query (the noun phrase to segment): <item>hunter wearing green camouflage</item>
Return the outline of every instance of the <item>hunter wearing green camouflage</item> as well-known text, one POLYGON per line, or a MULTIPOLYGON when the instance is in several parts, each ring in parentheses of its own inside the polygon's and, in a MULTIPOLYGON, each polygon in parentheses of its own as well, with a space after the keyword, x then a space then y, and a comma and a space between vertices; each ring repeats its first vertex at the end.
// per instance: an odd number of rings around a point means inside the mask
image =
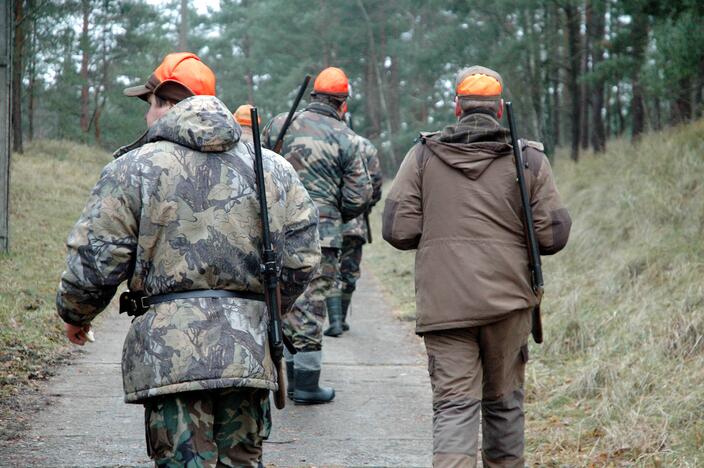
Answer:
MULTIPOLYGON (((341 331, 349 331, 347 320, 348 311, 352 296, 356 288, 356 283, 361 275, 362 248, 369 238, 369 227, 364 215, 356 218, 343 225, 343 243, 340 261, 340 285, 342 293, 341 307, 342 311, 341 331)), ((367 139, 360 136, 363 157, 372 182, 373 194, 368 211, 381 199, 383 177, 376 147, 367 139)))
MULTIPOLYGON (((57 308, 72 342, 83 345, 92 320, 108 305, 121 283, 151 299, 163 298, 135 318, 125 339, 122 361, 123 382, 126 403, 144 403, 148 452, 158 466, 258 466, 261 462, 263 440, 268 436, 271 425, 268 392, 278 387, 267 341, 268 314, 262 298, 263 288, 260 277, 261 226, 253 166, 252 148, 240 140, 241 129, 225 105, 214 96, 214 75, 211 86, 202 84, 210 71, 192 54, 170 54, 150 79, 145 90, 129 88, 126 93, 148 99, 151 106, 146 116, 149 129, 139 141, 116 152, 117 159, 105 167, 76 226, 68 237, 67 265, 57 293, 57 308), (174 91, 173 69, 177 69, 185 99, 174 91)), ((262 152, 272 239, 277 256, 284 311, 302 294, 320 259, 316 209, 292 166, 273 152, 262 152)))
MULTIPOLYGON (((319 228, 322 251, 321 267, 301 298, 296 302, 292 311, 284 320, 284 331, 299 352, 293 357, 287 354, 287 368, 289 375, 289 388, 293 389, 292 397, 296 403, 307 404, 328 402, 334 398, 334 389, 318 387, 321 368, 323 327, 327 310, 331 323, 341 320, 341 295, 336 283, 339 270, 339 257, 342 246, 342 224, 363 213, 371 199, 372 187, 361 153, 359 137, 344 124, 342 117, 346 111, 346 102, 349 92, 349 83, 343 71, 336 68, 329 68, 322 71, 315 80, 311 103, 296 115, 284 139, 281 154, 292 164, 319 210, 320 221, 319 228)), ((282 114, 273 119, 263 131, 262 145, 272 148, 286 116, 282 114)))

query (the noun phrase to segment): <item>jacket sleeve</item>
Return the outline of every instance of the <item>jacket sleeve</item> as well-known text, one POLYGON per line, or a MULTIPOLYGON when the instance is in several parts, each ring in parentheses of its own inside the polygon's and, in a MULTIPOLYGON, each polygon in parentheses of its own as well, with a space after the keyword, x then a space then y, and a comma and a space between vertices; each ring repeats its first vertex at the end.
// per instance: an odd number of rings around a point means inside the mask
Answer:
POLYGON ((341 189, 342 197, 340 210, 343 222, 347 222, 363 213, 366 209, 372 197, 372 187, 370 178, 363 158, 361 142, 356 138, 347 148, 347 152, 346 157, 343 161, 342 173, 342 185, 341 189))
POLYGON ((130 276, 133 269, 137 245, 139 201, 138 195, 127 189, 129 178, 126 160, 121 158, 106 166, 91 194, 82 214, 67 240, 67 250, 66 269, 62 274, 56 300, 57 312, 64 321, 77 326, 81 326, 91 322, 100 312, 106 308, 116 291, 118 286, 130 276))
POLYGON ((372 196, 369 207, 376 205, 379 201, 381 197, 383 181, 383 175, 377 149, 369 142, 367 153, 367 169, 371 178, 372 190, 372 196))
POLYGON ((531 186, 531 204, 536 235, 541 255, 553 255, 564 248, 568 240, 571 227, 571 219, 567 209, 563 204, 555 183, 549 161, 543 153, 533 148, 528 147, 525 150, 530 172, 533 177, 533 182, 531 186))
POLYGON ((284 227, 284 248, 283 263, 281 275, 281 307, 283 314, 289 310, 297 298, 303 292, 317 270, 321 257, 318 228, 318 212, 307 191, 300 181, 295 171, 291 168, 292 183, 287 193, 286 206, 286 221, 284 227))
POLYGON ((382 234, 384 239, 393 246, 402 250, 409 250, 417 248, 421 237, 423 223, 422 200, 422 181, 418 155, 423 151, 421 145, 415 145, 407 154, 399 169, 385 202, 382 224, 382 234))

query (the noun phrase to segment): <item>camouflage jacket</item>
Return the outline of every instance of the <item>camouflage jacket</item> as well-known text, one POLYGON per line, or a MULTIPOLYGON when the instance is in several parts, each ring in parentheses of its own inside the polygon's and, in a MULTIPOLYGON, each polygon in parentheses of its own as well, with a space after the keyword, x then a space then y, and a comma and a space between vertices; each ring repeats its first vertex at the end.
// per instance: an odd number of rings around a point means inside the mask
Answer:
MULTIPOLYGON (((284 139, 281 154, 292 164, 319 210, 320 219, 319 228, 322 247, 342 248, 342 223, 354 218, 365 211, 372 195, 372 186, 362 157, 359 138, 339 117, 336 111, 329 105, 315 101, 296 115, 284 139)), ((267 124, 262 133, 262 145, 271 148, 285 119, 286 114, 280 114, 267 124)))
MULTIPOLYGON (((57 311, 64 321, 78 326, 88 323, 107 306, 121 282, 128 280, 130 290, 152 295, 200 289, 220 289, 261 293, 260 262, 261 227, 251 147, 240 141, 240 128, 224 105, 216 97, 196 96, 180 102, 150 128, 137 146, 106 166, 68 240, 67 268, 62 276, 57 296, 57 311)), ((138 404, 148 397, 194 390, 230 387, 277 388, 267 341, 268 316, 264 302, 235 298, 179 299, 157 304, 133 321, 124 344, 122 364, 125 401, 138 404)), ((272 239, 281 273, 282 301, 287 308, 306 287, 320 260, 316 209, 289 162, 266 149, 263 156, 272 239)))
MULTIPOLYGON (((383 180, 383 176, 377 149, 368 139, 360 136, 363 158, 372 182, 373 192, 371 200, 367 210, 369 210, 378 203, 381 197, 383 180)), ((362 239, 366 242, 368 235, 368 227, 363 215, 348 222, 343 225, 343 237, 357 237, 362 239)))

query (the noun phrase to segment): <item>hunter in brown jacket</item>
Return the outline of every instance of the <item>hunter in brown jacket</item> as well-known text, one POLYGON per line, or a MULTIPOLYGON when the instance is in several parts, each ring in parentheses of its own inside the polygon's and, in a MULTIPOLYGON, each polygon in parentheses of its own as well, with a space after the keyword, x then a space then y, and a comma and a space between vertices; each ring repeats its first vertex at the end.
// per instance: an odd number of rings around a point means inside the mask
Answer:
MULTIPOLYGON (((483 414, 482 459, 486 467, 523 466, 524 437, 523 388, 525 365, 528 359, 527 341, 531 327, 531 310, 539 303, 531 287, 519 191, 508 130, 501 127, 503 83, 499 73, 483 67, 471 67, 458 73, 456 108, 459 121, 439 132, 421 134, 418 142, 406 155, 387 198, 383 218, 383 238, 396 248, 404 250, 417 249, 415 271, 417 319, 416 332, 424 337, 429 360, 429 370, 433 392, 434 467, 476 466, 480 406, 483 414)), ((551 255, 561 250, 567 242, 571 221, 556 188, 549 163, 540 144, 524 141, 523 154, 527 161, 526 178, 541 255, 551 255)))

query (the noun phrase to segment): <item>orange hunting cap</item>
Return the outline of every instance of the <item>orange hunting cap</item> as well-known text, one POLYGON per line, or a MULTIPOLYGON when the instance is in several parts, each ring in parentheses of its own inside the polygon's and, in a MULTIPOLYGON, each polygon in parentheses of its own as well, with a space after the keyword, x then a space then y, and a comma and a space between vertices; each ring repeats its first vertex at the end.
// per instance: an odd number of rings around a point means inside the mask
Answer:
POLYGON ((458 97, 467 97, 483 99, 499 99, 503 90, 503 81, 500 74, 488 68, 480 66, 473 66, 464 69, 459 72, 456 79, 456 93, 458 97))
MULTIPOLYGON (((239 106, 233 115, 234 115, 235 120, 242 126, 252 127, 251 113, 251 109, 254 107, 249 104, 244 104, 239 106)), ((258 123, 261 123, 261 118, 262 117, 258 116, 258 123)))
POLYGON ((340 68, 333 67, 329 67, 320 72, 314 81, 313 92, 312 94, 324 94, 348 98, 350 89, 348 77, 346 75, 340 68))
POLYGON ((203 63, 197 55, 189 52, 168 54, 152 74, 144 85, 127 88, 123 91, 125 95, 138 97, 145 100, 151 92, 163 98, 179 101, 193 95, 215 95, 216 78, 212 70, 203 63))

